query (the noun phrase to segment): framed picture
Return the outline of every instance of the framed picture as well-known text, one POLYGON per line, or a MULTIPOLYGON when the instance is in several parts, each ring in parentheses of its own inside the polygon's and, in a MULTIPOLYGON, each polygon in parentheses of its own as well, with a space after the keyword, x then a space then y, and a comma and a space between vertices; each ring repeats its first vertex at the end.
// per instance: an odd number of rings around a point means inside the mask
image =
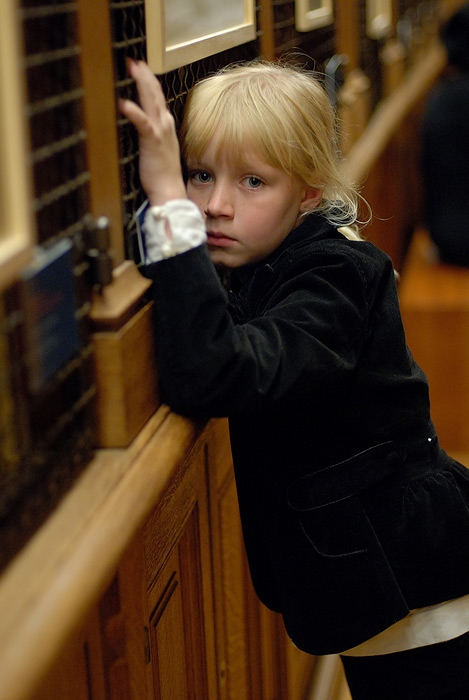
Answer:
POLYGON ((320 27, 326 26, 333 23, 333 4, 332 0, 295 0, 295 24, 297 31, 304 32, 320 27))
POLYGON ((384 39, 392 33, 392 0, 367 0, 366 7, 366 32, 369 37, 373 39, 384 39))
POLYGON ((256 36, 254 0, 145 0, 145 5, 147 40, 147 56, 149 65, 155 74, 161 74, 216 53, 253 40, 256 36))
POLYGON ((24 77, 22 73, 19 43, 18 19, 14 0, 1 0, 0 5, 0 287, 10 282, 29 258, 34 236, 31 211, 31 174, 28 161, 27 128, 24 114, 25 94, 24 77))

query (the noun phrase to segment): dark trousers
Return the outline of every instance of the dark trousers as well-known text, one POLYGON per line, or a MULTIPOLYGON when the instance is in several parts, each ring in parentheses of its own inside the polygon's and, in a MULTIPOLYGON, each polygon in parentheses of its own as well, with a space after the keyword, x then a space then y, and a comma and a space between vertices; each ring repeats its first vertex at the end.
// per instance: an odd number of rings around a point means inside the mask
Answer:
POLYGON ((353 700, 469 700, 469 632, 461 636, 449 641, 391 654, 362 657, 341 657, 350 690, 353 700))

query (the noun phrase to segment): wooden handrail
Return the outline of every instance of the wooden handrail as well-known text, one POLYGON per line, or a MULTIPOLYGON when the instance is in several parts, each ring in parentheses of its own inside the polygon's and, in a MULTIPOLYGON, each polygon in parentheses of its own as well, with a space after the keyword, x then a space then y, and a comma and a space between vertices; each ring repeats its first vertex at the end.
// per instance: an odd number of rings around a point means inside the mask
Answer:
POLYGON ((157 504, 176 469, 187 456, 205 424, 197 424, 171 412, 163 405, 150 420, 127 450, 101 450, 54 513, 0 577, 0 700, 21 700, 29 696, 86 613, 108 584, 123 554, 153 507, 157 504))
POLYGON ((362 135, 351 148, 344 162, 345 169, 347 174, 353 182, 359 185, 363 183, 373 166, 385 149, 391 138, 398 130, 404 119, 428 92, 431 86, 441 73, 445 65, 446 59, 444 51, 439 43, 435 43, 429 49, 425 56, 410 71, 400 87, 378 105, 362 135))

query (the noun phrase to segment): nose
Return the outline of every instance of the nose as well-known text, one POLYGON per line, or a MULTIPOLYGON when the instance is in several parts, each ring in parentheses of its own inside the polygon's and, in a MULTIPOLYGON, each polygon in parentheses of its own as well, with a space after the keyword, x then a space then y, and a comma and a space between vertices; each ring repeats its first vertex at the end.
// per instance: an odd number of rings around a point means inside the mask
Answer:
POLYGON ((233 218, 234 214, 233 198, 231 189, 228 183, 224 183, 216 182, 212 189, 208 200, 203 211, 208 218, 213 218, 222 217, 233 218))

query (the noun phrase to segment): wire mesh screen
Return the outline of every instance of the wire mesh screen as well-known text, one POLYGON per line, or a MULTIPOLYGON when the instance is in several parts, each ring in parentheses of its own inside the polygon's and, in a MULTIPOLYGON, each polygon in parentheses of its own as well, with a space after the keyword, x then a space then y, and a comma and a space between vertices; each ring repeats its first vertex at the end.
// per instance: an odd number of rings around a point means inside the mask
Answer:
POLYGON ((333 24, 306 32, 297 32, 295 22, 295 0, 273 0, 274 22, 274 40, 276 57, 295 56, 304 64, 307 60, 306 67, 321 72, 324 68, 326 62, 334 53, 334 28, 333 24))
POLYGON ((35 194, 34 204, 39 242, 50 242, 50 239, 72 234, 78 229, 88 209, 88 188, 89 174, 86 167, 85 134, 82 117, 82 101, 83 93, 80 80, 80 49, 76 35, 77 13, 76 3, 35 3, 30 0, 24 0, 21 13, 23 25, 25 64, 28 97, 27 114, 30 126, 35 194))
MULTIPOLYGON (((63 289, 58 287, 51 295, 43 286, 38 293, 40 275, 35 270, 0 294, 0 393, 2 406, 0 416, 0 566, 6 563, 50 511, 91 455, 92 436, 91 421, 92 403, 95 392, 91 363, 91 349, 87 327, 87 314, 89 310, 89 287, 84 281, 86 266, 82 253, 81 232, 88 209, 88 174, 86 162, 86 136, 82 114, 82 90, 80 82, 80 50, 77 32, 77 3, 23 0, 18 8, 23 41, 23 64, 26 86, 26 120, 29 128, 30 154, 34 188, 32 205, 38 240, 44 257, 53 259, 59 249, 65 251, 72 303, 67 312, 76 333, 76 344, 67 356, 51 366, 48 344, 52 341, 53 329, 46 326, 52 319, 46 307, 50 303, 57 312, 63 289)), ((47 282, 54 288, 55 267, 47 282)))

